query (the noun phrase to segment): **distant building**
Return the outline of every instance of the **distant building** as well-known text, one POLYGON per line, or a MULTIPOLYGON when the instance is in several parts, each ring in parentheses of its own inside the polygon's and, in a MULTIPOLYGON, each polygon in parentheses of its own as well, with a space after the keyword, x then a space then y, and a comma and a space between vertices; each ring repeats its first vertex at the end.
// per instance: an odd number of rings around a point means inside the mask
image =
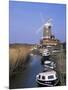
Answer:
POLYGON ((52 45, 56 45, 60 44, 60 41, 56 39, 50 39, 52 38, 48 39, 44 38, 46 39, 41 39, 40 42, 41 45, 48 45, 48 46, 52 45))

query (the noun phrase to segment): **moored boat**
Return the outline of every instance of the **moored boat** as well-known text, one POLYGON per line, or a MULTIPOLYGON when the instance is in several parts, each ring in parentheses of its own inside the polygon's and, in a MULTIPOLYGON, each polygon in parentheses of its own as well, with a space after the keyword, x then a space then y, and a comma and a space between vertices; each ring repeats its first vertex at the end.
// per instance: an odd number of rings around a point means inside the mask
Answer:
POLYGON ((50 56, 50 53, 48 49, 43 49, 42 54, 43 58, 45 55, 45 57, 50 56))
POLYGON ((49 60, 50 56, 50 53, 48 49, 44 49, 42 52, 42 56, 41 61, 43 65, 44 63, 44 61, 49 60))
POLYGON ((56 86, 57 85, 59 81, 56 71, 52 70, 48 71, 46 71, 38 74, 36 77, 36 81, 38 85, 43 86, 56 86))
POLYGON ((44 60, 44 66, 45 68, 54 69, 56 68, 56 63, 50 60, 46 60, 45 62, 44 60))

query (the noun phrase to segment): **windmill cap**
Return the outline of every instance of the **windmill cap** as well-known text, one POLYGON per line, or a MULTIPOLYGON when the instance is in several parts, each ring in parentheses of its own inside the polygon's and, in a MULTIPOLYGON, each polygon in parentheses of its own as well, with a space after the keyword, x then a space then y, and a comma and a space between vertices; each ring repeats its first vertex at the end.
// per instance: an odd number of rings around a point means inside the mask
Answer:
POLYGON ((43 25, 46 27, 52 26, 51 23, 48 22, 43 25))

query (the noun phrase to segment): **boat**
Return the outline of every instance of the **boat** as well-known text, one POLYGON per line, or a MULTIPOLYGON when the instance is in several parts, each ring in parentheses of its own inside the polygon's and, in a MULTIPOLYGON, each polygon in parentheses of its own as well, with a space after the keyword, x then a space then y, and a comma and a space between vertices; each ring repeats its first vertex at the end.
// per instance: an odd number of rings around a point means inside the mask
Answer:
POLYGON ((56 63, 52 61, 48 60, 44 61, 44 66, 43 64, 44 67, 50 69, 48 68, 52 69, 56 68, 56 63))
POLYGON ((50 56, 50 53, 48 49, 43 49, 42 54, 43 58, 44 57, 50 56))
POLYGON ((42 52, 42 54, 41 63, 44 64, 44 60, 45 61, 50 59, 50 53, 48 49, 44 49, 42 52))
POLYGON ((42 72, 37 75, 36 76, 36 81, 39 86, 49 86, 47 87, 56 86, 59 82, 59 78, 58 80, 57 72, 53 70, 49 70, 51 71, 46 71, 42 72))

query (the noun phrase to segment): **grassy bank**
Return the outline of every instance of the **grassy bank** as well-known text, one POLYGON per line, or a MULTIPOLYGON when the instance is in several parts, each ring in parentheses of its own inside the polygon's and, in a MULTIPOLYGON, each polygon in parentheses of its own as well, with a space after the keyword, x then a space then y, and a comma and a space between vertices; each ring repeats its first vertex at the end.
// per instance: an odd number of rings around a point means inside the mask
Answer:
POLYGON ((33 45, 25 44, 10 44, 9 47, 9 75, 11 76, 15 73, 19 72, 21 69, 22 68, 23 70, 25 66, 26 68, 26 64, 28 64, 29 58, 29 54, 31 51, 31 47, 32 49, 33 45))

